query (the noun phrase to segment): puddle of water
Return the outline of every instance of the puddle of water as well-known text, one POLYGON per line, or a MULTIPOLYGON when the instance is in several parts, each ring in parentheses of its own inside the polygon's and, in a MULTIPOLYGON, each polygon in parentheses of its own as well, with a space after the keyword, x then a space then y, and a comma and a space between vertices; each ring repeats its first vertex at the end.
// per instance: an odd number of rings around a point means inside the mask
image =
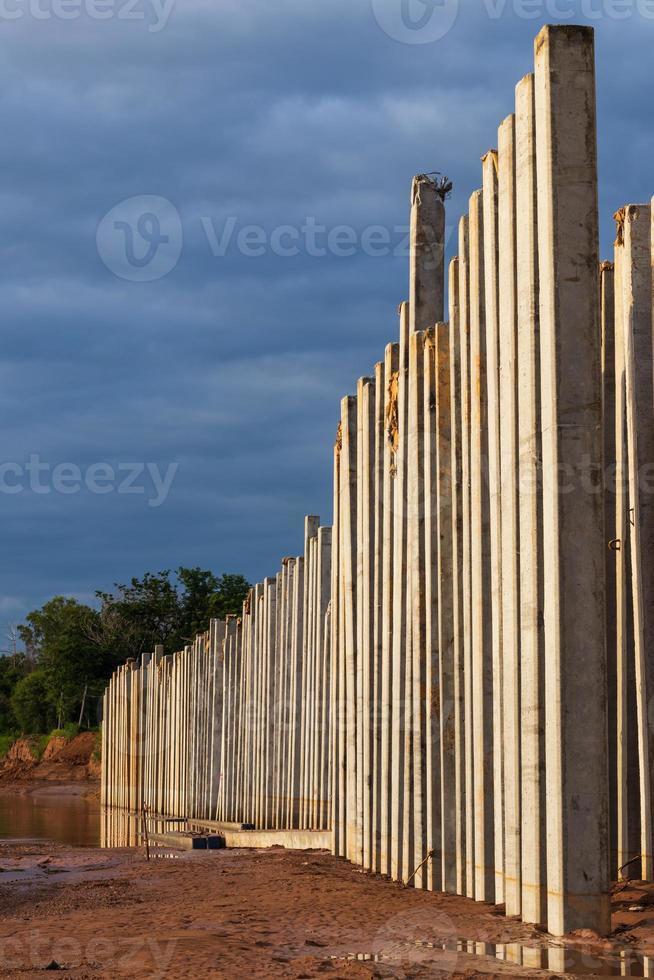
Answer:
POLYGON ((480 942, 458 940, 437 944, 423 942, 411 943, 393 943, 393 949, 372 953, 354 953, 344 957, 334 956, 335 961, 341 959, 384 963, 410 961, 417 958, 423 963, 428 960, 431 950, 436 961, 440 954, 454 955, 460 953, 501 960, 529 968, 551 970, 559 974, 565 973, 576 976, 654 977, 654 958, 632 950, 615 950, 601 955, 587 950, 568 947, 552 947, 546 948, 528 947, 517 944, 492 944, 480 942))
POLYGON ((79 796, 58 796, 49 794, 13 795, 0 793, 0 840, 47 840, 73 846, 96 847, 100 844, 100 808, 97 802, 86 800, 79 796))

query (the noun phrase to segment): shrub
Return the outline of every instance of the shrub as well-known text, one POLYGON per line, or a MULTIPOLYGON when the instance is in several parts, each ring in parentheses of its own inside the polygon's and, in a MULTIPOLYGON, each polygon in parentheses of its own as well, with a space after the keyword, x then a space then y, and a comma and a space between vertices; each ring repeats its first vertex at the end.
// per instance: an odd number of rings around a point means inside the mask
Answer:
POLYGON ((49 688, 46 677, 43 671, 37 670, 18 681, 11 697, 12 708, 19 726, 24 734, 35 734, 46 731, 51 727, 54 713, 53 707, 48 699, 49 688))

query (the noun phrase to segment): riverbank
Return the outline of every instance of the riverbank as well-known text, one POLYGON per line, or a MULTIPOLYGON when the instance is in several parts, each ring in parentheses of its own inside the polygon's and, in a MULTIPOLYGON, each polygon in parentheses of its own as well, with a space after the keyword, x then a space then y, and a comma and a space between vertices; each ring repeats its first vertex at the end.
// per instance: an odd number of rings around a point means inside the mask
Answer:
POLYGON ((0 792, 10 792, 22 795, 57 785, 60 792, 71 793, 71 787, 78 785, 84 787, 83 792, 90 797, 99 796, 100 761, 98 749, 98 735, 94 732, 84 732, 69 738, 63 735, 55 735, 48 737, 27 737, 16 740, 0 763, 0 792))
MULTIPOLYGON (((591 977, 621 970, 608 970, 602 957, 631 943, 654 952, 654 890, 633 886, 614 896, 614 936, 611 945, 580 936, 567 952, 537 929, 503 917, 499 909, 459 898, 407 889, 320 852, 230 850, 156 855, 148 864, 142 850, 106 850, 13 842, 0 842, 0 976, 38 977, 46 967, 64 969, 68 977, 230 978, 239 976, 293 978, 446 977, 553 977, 582 973, 591 977)), ((622 975, 643 975, 643 962, 634 960, 634 972, 625 969, 622 975)))

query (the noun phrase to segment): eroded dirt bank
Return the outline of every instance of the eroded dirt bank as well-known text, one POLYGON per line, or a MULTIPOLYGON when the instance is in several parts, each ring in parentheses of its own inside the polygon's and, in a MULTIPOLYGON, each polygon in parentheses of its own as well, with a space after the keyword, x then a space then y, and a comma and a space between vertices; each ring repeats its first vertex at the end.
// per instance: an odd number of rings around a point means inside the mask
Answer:
MULTIPOLYGON (((183 854, 173 859, 158 857, 147 864, 142 851, 110 851, 0 842, 0 976, 39 977, 48 966, 69 977, 237 978, 248 977, 312 978, 533 976, 547 977, 567 975, 563 970, 531 968, 514 961, 547 964, 550 939, 537 930, 501 916, 499 910, 454 897, 417 892, 360 871, 322 852, 241 851, 183 854), (504 945, 503 960, 456 951, 457 939, 504 945), (381 957, 380 962, 348 959, 356 954, 381 957)), ((633 886, 615 895, 613 950, 625 942, 654 950, 654 891, 633 886)), ((608 944, 580 938, 576 945, 586 976, 601 975, 592 969, 592 957, 608 953, 608 944)), ((494 947, 478 945, 477 951, 494 953, 494 947)))
POLYGON ((72 784, 83 788, 84 794, 93 796, 98 792, 100 772, 100 762, 97 756, 97 735, 92 732, 84 732, 70 739, 55 736, 50 739, 42 755, 38 754, 37 739, 23 738, 16 741, 0 764, 0 791, 25 794, 37 789, 58 785, 67 792, 72 784))

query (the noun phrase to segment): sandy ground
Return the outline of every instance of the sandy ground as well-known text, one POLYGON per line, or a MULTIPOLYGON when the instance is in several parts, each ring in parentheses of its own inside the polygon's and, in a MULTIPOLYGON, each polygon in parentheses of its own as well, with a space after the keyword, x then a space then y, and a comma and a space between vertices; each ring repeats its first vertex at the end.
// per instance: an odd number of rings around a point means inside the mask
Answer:
POLYGON ((40 842, 0 842, 0 976, 39 977, 49 967, 68 977, 236 978, 261 977, 301 978, 440 977, 606 975, 644 975, 640 957, 617 963, 620 949, 654 949, 654 888, 632 884, 614 895, 614 934, 610 944, 580 936, 565 949, 538 930, 501 916, 501 910, 455 897, 418 892, 363 872, 323 852, 259 851, 230 850, 188 853, 159 852, 148 864, 143 851, 67 848, 40 842), (456 949, 461 938, 469 943, 456 949))

